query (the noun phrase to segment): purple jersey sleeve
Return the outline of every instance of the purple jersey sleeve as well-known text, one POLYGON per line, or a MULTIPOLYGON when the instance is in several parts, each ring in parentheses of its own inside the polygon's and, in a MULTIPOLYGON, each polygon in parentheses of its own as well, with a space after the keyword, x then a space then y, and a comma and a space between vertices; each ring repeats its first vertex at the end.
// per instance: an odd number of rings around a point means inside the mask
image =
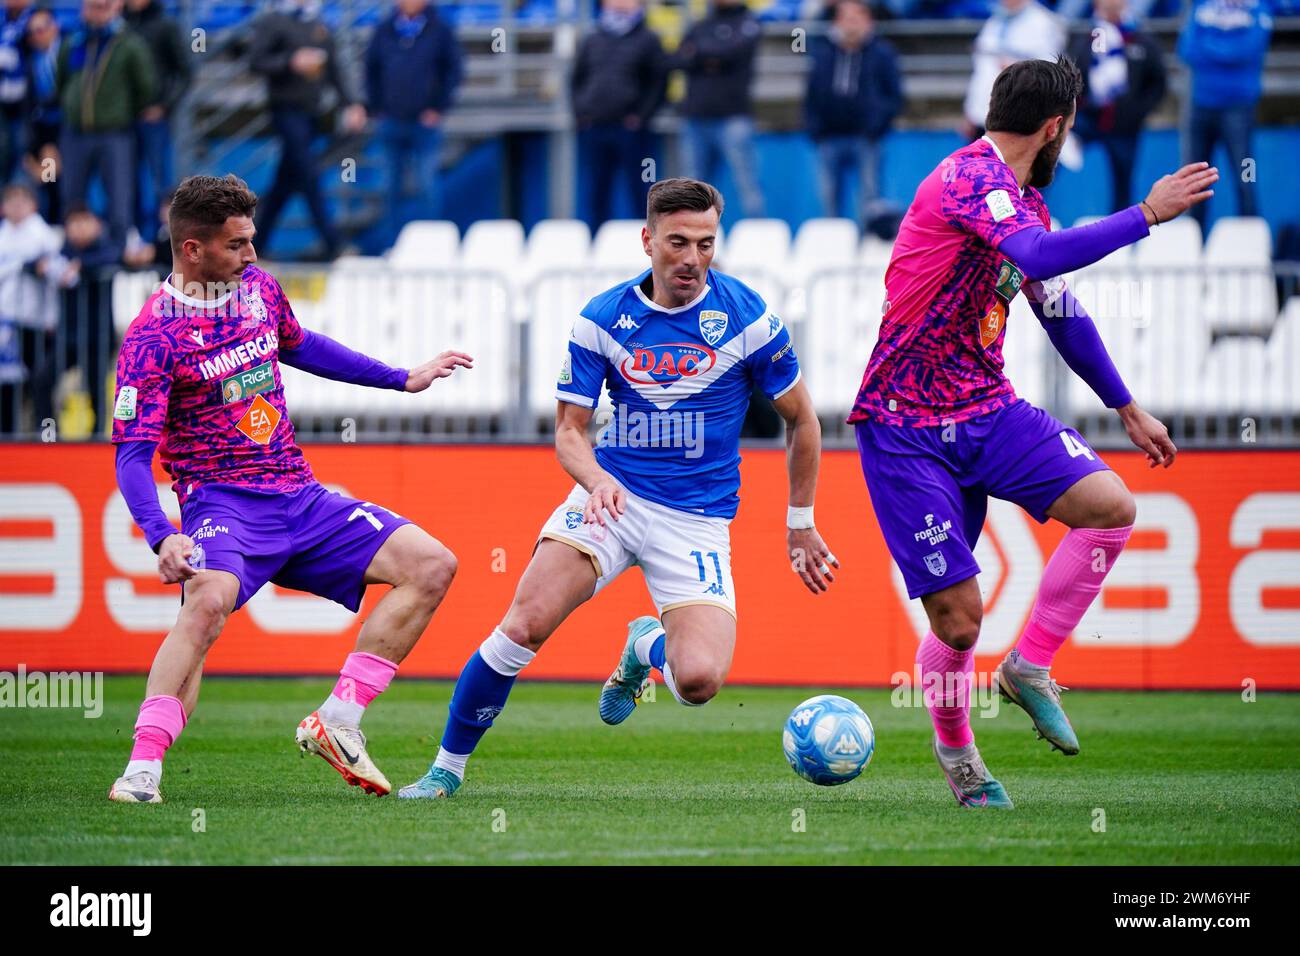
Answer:
POLYGON ((280 360, 285 364, 325 378, 364 386, 404 391, 408 377, 408 370, 395 368, 351 349, 325 335, 300 328, 300 343, 291 349, 281 347, 280 360))
POLYGON ((1054 232, 1035 224, 1038 228, 1026 228, 1004 237, 999 245, 1000 251, 1011 257, 1028 277, 1038 279, 1051 278, 1091 265, 1118 249, 1147 236, 1150 232, 1140 206, 1132 206, 1096 222, 1054 232))
POLYGON ((1045 302, 1043 296, 1026 287, 1027 298, 1036 317, 1047 333, 1054 347, 1074 373, 1078 375, 1109 408, 1120 408, 1133 400, 1110 356, 1093 321, 1081 305, 1063 286, 1045 302))
POLYGON ((1045 224, 1036 204, 1026 201, 1010 168, 998 158, 974 160, 950 166, 945 171, 941 200, 941 215, 952 227, 977 237, 995 249, 1009 236, 1030 227, 1043 228, 1045 224))
POLYGON ((130 512, 138 527, 142 530, 151 549, 157 552, 162 542, 177 531, 168 519, 159 503, 151 468, 151 463, 157 445, 150 441, 128 441, 119 444, 116 451, 115 468, 117 483, 130 512))
POLYGON ((113 442, 144 441, 156 443, 162 438, 173 381, 176 343, 170 334, 158 328, 146 317, 142 317, 128 329, 119 354, 116 372, 116 390, 112 438, 113 442))

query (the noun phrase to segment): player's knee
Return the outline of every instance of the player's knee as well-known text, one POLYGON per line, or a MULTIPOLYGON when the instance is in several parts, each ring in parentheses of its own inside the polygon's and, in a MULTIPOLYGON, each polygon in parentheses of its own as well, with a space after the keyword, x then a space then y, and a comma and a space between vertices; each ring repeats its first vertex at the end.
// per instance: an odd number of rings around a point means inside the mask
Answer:
POLYGON ((700 705, 708 702, 719 692, 725 679, 725 673, 720 669, 704 664, 697 665, 685 664, 680 671, 675 666, 672 668, 673 678, 679 695, 687 702, 693 705, 700 705))
POLYGON ((443 598, 450 587, 458 568, 457 558, 450 550, 440 544, 434 543, 424 551, 417 563, 418 568, 412 581, 436 604, 443 598))
POLYGON ((1121 528, 1128 527, 1134 524, 1137 512, 1135 499, 1132 493, 1121 483, 1116 483, 1120 486, 1110 498, 1106 512, 1103 516, 1104 523, 1098 526, 1104 528, 1121 528))
POLYGON ((225 596, 215 589, 209 588, 196 591, 187 595, 181 613, 191 626, 188 630, 192 640, 204 651, 212 644, 220 633, 231 609, 225 596))
POLYGON ((512 606, 505 619, 498 628, 515 643, 535 652, 539 650, 551 633, 549 627, 544 623, 546 619, 539 609, 535 609, 527 604, 517 604, 512 606))
POLYGON ((956 650, 964 651, 974 647, 978 639, 982 622, 982 607, 954 606, 939 608, 931 618, 931 626, 934 633, 941 641, 956 650))

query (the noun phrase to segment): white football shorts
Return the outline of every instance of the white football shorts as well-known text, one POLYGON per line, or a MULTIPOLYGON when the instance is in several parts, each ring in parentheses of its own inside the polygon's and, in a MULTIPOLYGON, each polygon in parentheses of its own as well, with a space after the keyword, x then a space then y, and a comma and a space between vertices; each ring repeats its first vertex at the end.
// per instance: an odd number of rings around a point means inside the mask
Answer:
POLYGON ((606 526, 585 523, 582 514, 590 494, 577 484, 565 501, 554 511, 541 530, 539 538, 559 540, 589 555, 597 572, 597 592, 633 564, 641 567, 652 599, 661 614, 669 609, 696 604, 718 605, 736 616, 730 557, 729 519, 688 513, 647 500, 625 489, 626 509, 616 522, 606 513, 606 526))

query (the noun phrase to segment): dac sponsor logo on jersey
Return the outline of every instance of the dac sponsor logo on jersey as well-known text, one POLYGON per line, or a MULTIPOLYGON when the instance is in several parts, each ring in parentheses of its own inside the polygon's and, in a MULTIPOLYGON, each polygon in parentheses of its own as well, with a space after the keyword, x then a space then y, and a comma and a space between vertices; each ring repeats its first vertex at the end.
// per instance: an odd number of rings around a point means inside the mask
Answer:
POLYGON ((728 321, 728 314, 715 310, 702 310, 699 314, 699 327, 702 336, 710 346, 716 346, 725 333, 728 321))
POLYGON ((937 577, 943 576, 947 570, 946 558, 941 551, 936 551, 930 554, 924 556, 924 560, 927 568, 931 574, 937 577))
POLYGON ((272 363, 268 361, 251 369, 225 379, 221 384, 224 404, 236 403, 273 388, 275 378, 272 363))
POLYGON ((236 426, 238 430, 251 440, 259 444, 268 444, 278 425, 281 418, 280 412, 260 395, 257 395, 236 426))
POLYGON ((706 372, 714 366, 717 357, 711 348, 691 343, 666 343, 652 346, 636 346, 631 349, 631 355, 620 364, 620 370, 627 380, 634 383, 665 385, 683 378, 692 378, 706 372))

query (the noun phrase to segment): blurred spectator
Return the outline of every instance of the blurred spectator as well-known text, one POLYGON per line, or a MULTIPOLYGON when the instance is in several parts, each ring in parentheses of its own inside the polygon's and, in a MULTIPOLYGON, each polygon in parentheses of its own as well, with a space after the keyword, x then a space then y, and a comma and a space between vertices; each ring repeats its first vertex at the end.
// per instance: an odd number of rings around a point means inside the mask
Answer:
POLYGON ((764 216, 764 202, 758 179, 758 163, 753 141, 754 133, 751 92, 755 56, 761 35, 760 25, 741 0, 716 0, 710 14, 690 28, 675 56, 672 65, 686 72, 688 83, 681 111, 685 118, 683 140, 685 175, 715 184, 723 158, 730 166, 745 217, 764 216))
POLYGON ((52 416, 52 395, 54 380, 54 332, 58 316, 58 296, 47 281, 36 273, 38 264, 59 251, 59 237, 37 211, 35 194, 26 184, 16 183, 5 188, 3 195, 3 220, 0 224, 0 431, 21 431, 19 384, 25 380, 29 383, 37 423, 52 416))
POLYGON ((27 29, 32 10, 32 0, 4 0, 3 14, 0 14, 0 182, 7 182, 14 174, 24 150, 28 100, 27 49, 27 29))
POLYGON ((416 219, 439 219, 442 214, 439 161, 444 119, 463 76, 462 53, 454 31, 426 0, 398 0, 395 11, 373 30, 365 58, 368 110, 377 120, 377 134, 384 151, 388 174, 382 248, 392 245, 407 217, 403 217, 403 202, 409 195, 417 197, 416 219))
POLYGON ((1166 72, 1160 47, 1154 38, 1139 29, 1131 14, 1128 0, 1094 0, 1095 18, 1087 30, 1076 33, 1070 43, 1069 54, 1084 75, 1084 89, 1073 130, 1082 140, 1099 142, 1108 156, 1112 177, 1112 212, 1131 205, 1131 183, 1140 133, 1150 113, 1159 105, 1166 91, 1166 72))
POLYGON ((105 424, 106 382, 114 346, 114 332, 112 320, 112 277, 122 267, 124 243, 113 236, 97 215, 83 204, 70 207, 65 226, 65 240, 59 256, 47 260, 37 269, 62 287, 62 325, 66 354, 62 356, 64 368, 80 370, 77 376, 67 376, 73 380, 72 389, 87 393, 95 422, 101 427, 105 424))
POLYGON ((59 146, 64 205, 86 202, 91 175, 97 171, 108 197, 108 223, 113 237, 121 243, 134 220, 136 174, 134 124, 145 108, 156 101, 156 80, 146 43, 127 28, 121 14, 123 0, 82 0, 82 27, 60 48, 57 82, 63 118, 59 146))
POLYGON ((647 130, 665 95, 668 61, 657 35, 646 26, 642 0, 604 0, 597 27, 581 41, 571 79, 571 96, 578 133, 579 163, 589 191, 590 226, 594 229, 610 217, 615 190, 621 190, 631 200, 632 216, 643 216, 650 183, 643 181, 643 161, 650 157, 652 142, 647 130))
POLYGON ((193 78, 189 50, 183 41, 176 22, 165 15, 161 3, 156 0, 127 0, 126 20, 128 24, 147 44, 157 73, 158 82, 155 100, 145 108, 135 125, 136 141, 141 172, 135 214, 138 228, 145 232, 155 220, 160 196, 173 185, 171 117, 193 78))
POLYGON ((325 248, 325 258, 333 259, 343 250, 341 241, 328 213, 311 147, 323 115, 327 112, 326 92, 331 89, 343 107, 343 126, 347 132, 357 132, 365 126, 365 110, 355 99, 340 70, 332 34, 320 17, 320 0, 278 0, 271 11, 254 22, 250 58, 253 69, 266 77, 272 128, 282 150, 272 186, 259 205, 257 222, 263 244, 267 249, 283 206, 294 194, 302 193, 325 248))
POLYGON ((41 204, 46 221, 57 222, 62 220, 62 205, 57 175, 59 159, 58 147, 61 115, 57 84, 57 65, 62 42, 58 22, 49 10, 38 9, 33 11, 28 23, 28 114, 30 119, 24 165, 28 174, 39 186, 41 204))
POLYGON ((982 136, 994 81, 999 73, 1011 63, 1027 59, 1055 59, 1065 48, 1066 36, 1061 21, 1035 0, 1002 0, 976 36, 973 54, 973 71, 963 109, 962 132, 970 141, 982 136))
POLYGON ((814 40, 805 104, 806 126, 817 148, 819 169, 819 192, 825 216, 842 216, 845 205, 845 173, 855 174, 859 181, 858 220, 864 225, 868 218, 868 206, 879 196, 880 142, 903 107, 902 89, 897 54, 887 41, 875 35, 873 16, 863 0, 838 0, 828 37, 814 40))
MULTIPOLYGON (((1262 72, 1272 29, 1272 19, 1264 0, 1196 0, 1178 42, 1178 54, 1191 71, 1191 97, 1183 143, 1185 162, 1212 161, 1216 145, 1222 142, 1228 154, 1229 166, 1221 171, 1223 185, 1236 181, 1239 215, 1256 216, 1253 175, 1248 182, 1242 165, 1249 156, 1257 102, 1262 92, 1262 72)), ((1192 213, 1204 228, 1209 202, 1193 206, 1192 213)))

